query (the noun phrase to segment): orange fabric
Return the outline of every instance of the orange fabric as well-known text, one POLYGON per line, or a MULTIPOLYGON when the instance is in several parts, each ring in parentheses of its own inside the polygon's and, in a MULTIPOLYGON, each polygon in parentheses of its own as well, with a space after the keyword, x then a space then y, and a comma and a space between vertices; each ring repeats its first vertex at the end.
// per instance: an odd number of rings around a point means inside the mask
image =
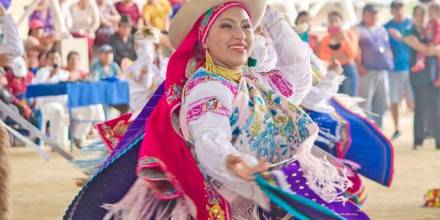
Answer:
POLYGON ((353 63, 358 51, 358 38, 356 34, 352 31, 347 31, 345 32, 347 39, 341 41, 341 46, 339 50, 334 50, 329 47, 331 36, 332 35, 328 34, 322 39, 318 55, 321 59, 328 62, 332 62, 336 58, 342 65, 346 64, 353 63))

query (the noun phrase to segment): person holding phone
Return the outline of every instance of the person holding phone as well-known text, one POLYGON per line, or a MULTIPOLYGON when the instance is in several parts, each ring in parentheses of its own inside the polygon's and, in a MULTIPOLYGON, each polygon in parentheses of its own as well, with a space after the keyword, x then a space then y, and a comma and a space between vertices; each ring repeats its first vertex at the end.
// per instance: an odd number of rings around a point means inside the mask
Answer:
POLYGON ((345 79, 339 89, 339 92, 352 96, 356 96, 357 92, 358 75, 354 60, 356 56, 357 50, 358 39, 356 35, 352 30, 343 30, 343 19, 340 13, 336 11, 331 11, 328 16, 328 21, 329 25, 327 33, 323 38, 321 44, 319 51, 319 57, 323 60, 332 63, 336 61, 340 63, 342 66, 345 79))

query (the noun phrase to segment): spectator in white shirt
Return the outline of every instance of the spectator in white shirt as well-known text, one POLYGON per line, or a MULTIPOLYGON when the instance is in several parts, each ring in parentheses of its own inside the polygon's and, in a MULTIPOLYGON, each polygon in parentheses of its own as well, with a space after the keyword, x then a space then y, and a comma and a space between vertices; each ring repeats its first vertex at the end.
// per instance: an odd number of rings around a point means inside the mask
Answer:
POLYGON ((78 38, 84 37, 88 39, 89 59, 92 55, 96 31, 100 25, 99 11, 97 7, 95 2, 91 2, 90 0, 80 0, 75 4, 70 7, 70 14, 73 22, 70 31, 74 37, 80 37, 78 38))
MULTIPOLYGON (((68 123, 67 104, 67 97, 63 95, 61 96, 43 97, 37 98, 37 103, 36 107, 41 110, 43 117, 43 132, 48 121, 50 125, 48 130, 53 141, 63 146, 68 123)), ((100 121, 104 119, 103 117, 102 108, 98 106, 87 106, 83 107, 72 108, 72 118, 77 121, 88 121, 86 122, 77 122, 73 130, 73 136, 75 144, 80 147, 90 130, 92 125, 91 121, 100 121)), ((52 50, 47 53, 47 65, 38 71, 34 80, 33 83, 57 83, 69 80, 70 76, 70 73, 61 68, 61 57, 57 50, 52 50)))

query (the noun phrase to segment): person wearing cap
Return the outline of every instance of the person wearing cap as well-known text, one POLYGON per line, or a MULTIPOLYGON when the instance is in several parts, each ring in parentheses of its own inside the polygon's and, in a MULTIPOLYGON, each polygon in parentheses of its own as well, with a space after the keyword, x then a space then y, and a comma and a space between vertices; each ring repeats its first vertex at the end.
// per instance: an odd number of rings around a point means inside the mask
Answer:
POLYGON ((44 23, 38 20, 34 20, 30 22, 28 36, 25 43, 27 51, 28 50, 37 50, 41 52, 43 52, 47 51, 51 48, 52 44, 51 43, 53 42, 47 42, 44 33, 44 23))
POLYGON ((50 10, 49 5, 49 0, 41 0, 36 8, 29 17, 29 23, 35 20, 41 21, 43 24, 43 29, 44 35, 53 35, 55 30, 55 26, 54 15, 52 11, 50 10))
POLYGON ((30 22, 29 30, 27 38, 24 43, 28 62, 29 69, 37 69, 41 66, 40 64, 39 57, 44 55, 45 52, 49 51, 52 47, 54 43, 54 39, 48 36, 44 36, 44 31, 43 29, 44 25, 40 20, 34 20, 30 22))
POLYGON ((404 5, 402 1, 393 1, 390 6, 393 19, 384 25, 390 35, 389 40, 393 54, 393 58, 394 66, 393 70, 388 72, 389 82, 389 92, 391 105, 390 108, 394 123, 394 128, 395 130, 391 139, 395 139, 401 135, 399 127, 399 103, 405 95, 408 102, 412 107, 414 102, 413 93, 409 79, 409 73, 410 67, 409 63, 410 55, 409 47, 402 41, 401 36, 409 30, 412 24, 411 19, 405 17, 404 10, 404 5))
POLYGON ((356 62, 359 74, 359 84, 358 95, 366 100, 360 105, 370 113, 370 118, 375 121, 375 122, 378 127, 382 127, 382 122, 383 116, 387 110, 389 105, 388 75, 387 72, 393 69, 393 64, 391 47, 389 41, 389 34, 383 26, 378 25, 378 12, 376 7, 372 4, 368 4, 363 8, 362 21, 356 28, 359 35, 359 51, 356 62))
POLYGON ((6 72, 5 76, 7 80, 7 88, 9 92, 13 95, 13 104, 19 109, 21 114, 27 119, 30 119, 31 110, 29 106, 24 102, 21 101, 25 98, 25 95, 27 88, 31 83, 33 79, 33 75, 27 68, 25 60, 21 57, 16 57, 12 62, 11 68, 6 72))
POLYGON ((102 45, 99 49, 99 59, 92 64, 90 71, 92 79, 96 81, 99 80, 109 78, 119 78, 121 73, 121 70, 119 66, 115 61, 114 63, 114 53, 112 48, 110 45, 104 44, 106 45, 102 45))
POLYGON ((132 20, 126 16, 122 16, 120 21, 118 25, 118 31, 110 37, 109 45, 113 48, 115 62, 119 65, 121 65, 122 60, 125 58, 132 60, 132 61, 136 59, 136 54, 134 48, 134 37, 131 33, 132 27, 132 20))
POLYGON ((351 203, 346 201, 342 194, 350 184, 336 168, 325 160, 312 154, 312 147, 318 133, 317 126, 297 104, 301 101, 294 86, 300 75, 310 89, 312 81, 310 70, 310 50, 302 44, 294 45, 288 42, 283 45, 286 55, 291 51, 301 51, 290 58, 286 56, 281 65, 288 67, 289 71, 272 74, 255 73, 246 65, 253 46, 254 31, 260 24, 265 26, 271 36, 278 35, 293 39, 296 35, 291 28, 280 30, 288 26, 287 22, 281 21, 277 13, 267 13, 266 16, 273 18, 261 23, 267 5, 265 0, 242 0, 238 1, 218 0, 191 0, 180 9, 170 26, 170 42, 176 50, 170 58, 165 83, 145 107, 126 134, 127 139, 121 141, 115 156, 81 192, 81 196, 76 197, 66 214, 65 219, 216 219, 278 219, 296 217, 312 216, 316 219, 331 219, 368 220, 368 216, 351 203), (292 191, 301 199, 295 200, 307 207, 314 206, 313 210, 305 208, 297 212, 298 204, 279 202, 295 196, 292 191), (286 196, 281 199, 263 189, 278 189, 279 194, 286 196), (107 214, 97 210, 99 206, 108 210, 107 214), (274 90, 282 90, 282 96, 274 90), (133 158, 138 158, 137 164, 133 162, 133 158), (122 165, 120 161, 129 162, 122 165))

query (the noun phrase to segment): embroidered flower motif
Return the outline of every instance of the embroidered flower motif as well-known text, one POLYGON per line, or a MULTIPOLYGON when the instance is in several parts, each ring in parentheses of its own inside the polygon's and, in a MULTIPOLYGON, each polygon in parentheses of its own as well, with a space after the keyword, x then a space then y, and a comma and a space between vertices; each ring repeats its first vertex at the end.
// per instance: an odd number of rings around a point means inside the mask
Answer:
POLYGON ((175 84, 171 86, 170 86, 166 93, 167 99, 167 103, 170 104, 177 100, 181 98, 183 88, 180 86, 176 84, 175 84))
POLYGON ((284 78, 278 70, 275 70, 268 73, 269 80, 273 87, 279 91, 282 95, 286 97, 290 97, 293 95, 293 91, 292 89, 293 87, 291 83, 284 78))
POLYGON ((187 122, 189 122, 197 120, 202 116, 207 113, 210 112, 214 113, 228 117, 230 111, 226 107, 222 106, 219 100, 215 97, 211 96, 212 97, 207 97, 190 104, 188 108, 187 115, 187 122))

